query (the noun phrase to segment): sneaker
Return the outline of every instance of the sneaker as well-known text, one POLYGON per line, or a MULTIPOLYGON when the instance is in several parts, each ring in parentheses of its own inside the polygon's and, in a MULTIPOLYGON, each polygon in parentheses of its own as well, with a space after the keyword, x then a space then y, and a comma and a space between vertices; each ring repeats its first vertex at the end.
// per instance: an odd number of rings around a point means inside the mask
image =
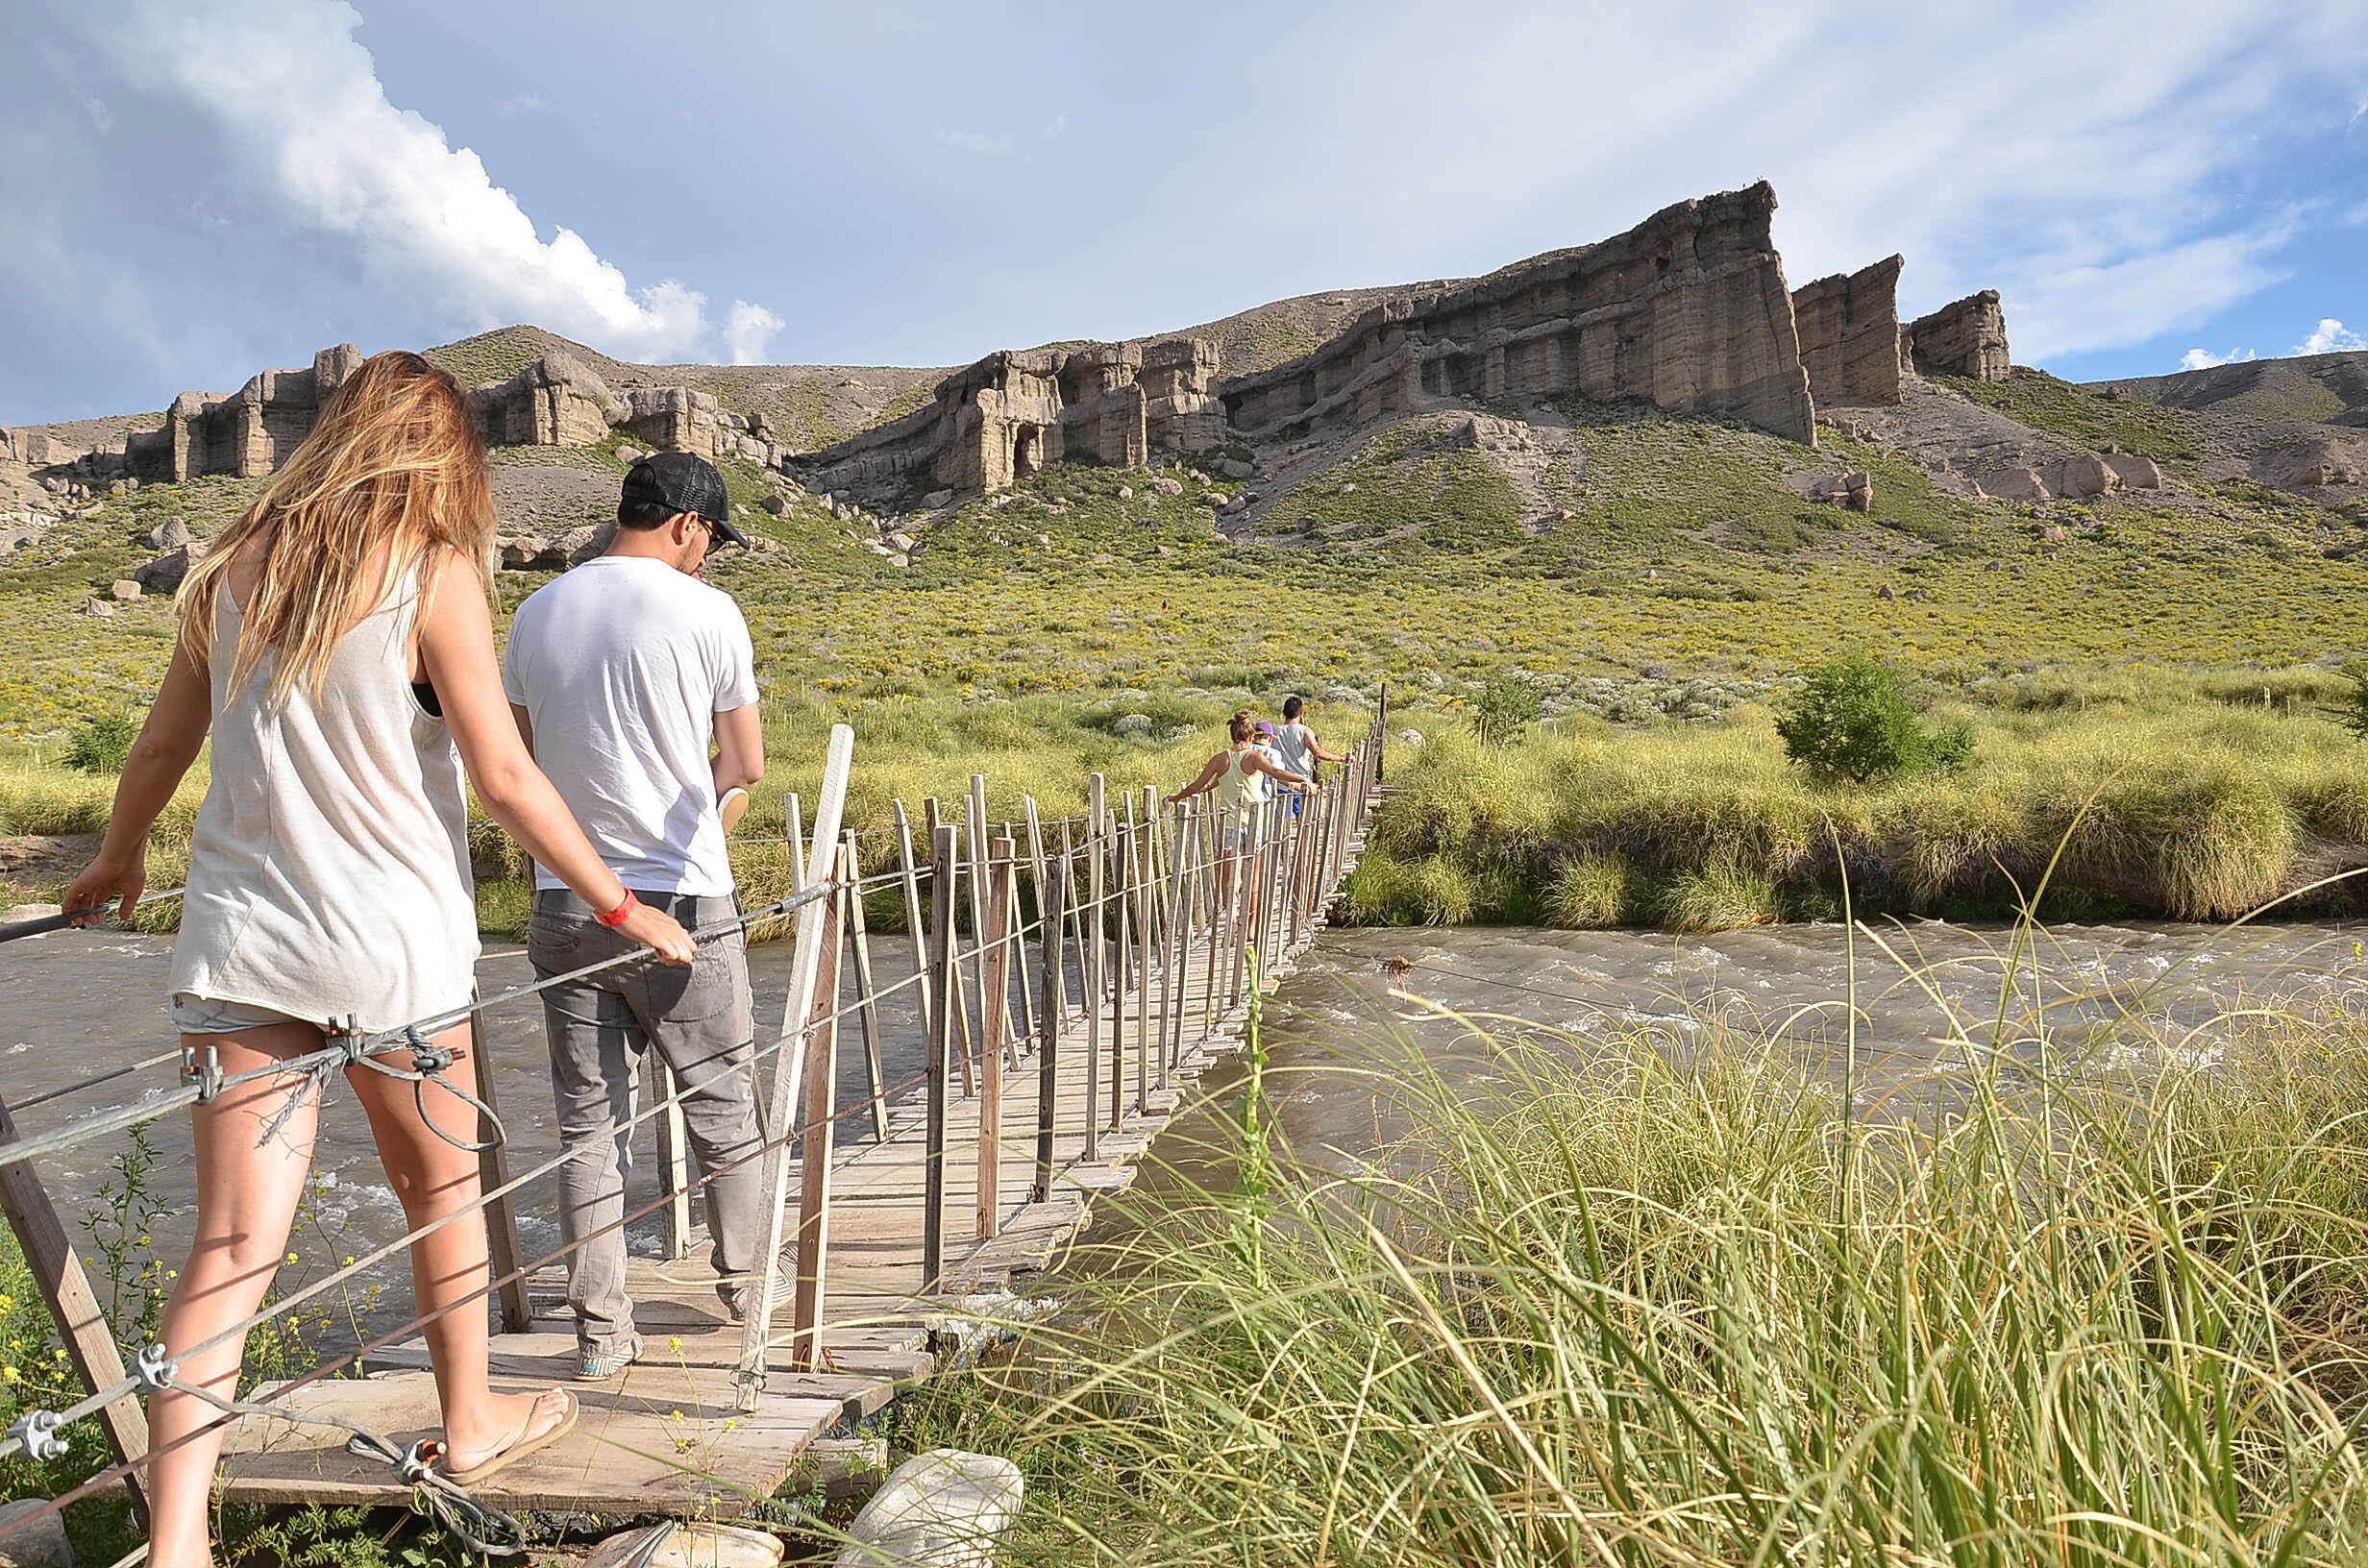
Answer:
POLYGON ((644 1339, 636 1335, 621 1348, 601 1355, 580 1349, 580 1359, 576 1376, 579 1381, 591 1382, 604 1381, 617 1375, 639 1359, 644 1348, 644 1339))

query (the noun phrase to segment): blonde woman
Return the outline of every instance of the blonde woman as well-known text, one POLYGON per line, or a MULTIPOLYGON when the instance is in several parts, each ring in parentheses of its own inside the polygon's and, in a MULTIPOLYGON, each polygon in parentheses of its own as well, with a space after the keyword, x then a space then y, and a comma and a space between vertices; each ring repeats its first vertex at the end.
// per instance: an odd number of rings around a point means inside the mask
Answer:
MULTIPOLYGON (((102 850, 64 898, 69 913, 131 907, 142 890, 149 829, 211 731, 211 781, 196 821, 171 982, 173 1017, 185 1044, 214 1051, 225 1073, 248 1072, 320 1047, 333 1019, 381 1029, 469 1002, 477 948, 461 765, 487 812, 618 930, 672 965, 690 962, 693 943, 671 917, 639 906, 603 864, 524 749, 500 684, 485 575, 495 520, 483 454, 456 382, 416 354, 374 355, 336 390, 314 430, 245 515, 224 532, 181 591, 181 633, 161 688, 125 768, 102 850)), ((428 1125, 407 1083, 358 1067, 347 1073, 411 1228, 463 1215, 411 1246, 415 1296, 427 1329, 444 1421, 444 1469, 465 1482, 555 1440, 577 1417, 570 1394, 497 1395, 487 1385, 487 1308, 465 1299, 489 1280, 477 1160, 428 1125)), ((167 1349, 186 1352, 255 1312, 283 1259, 312 1155, 319 1099, 295 1081, 265 1077, 194 1108, 197 1233, 159 1331, 167 1349)), ((151 1568, 200 1568, 211 1560, 206 1515, 223 1433, 215 1411, 189 1395, 166 1390, 150 1401, 151 1568)), ((244 1350, 241 1338, 183 1360, 178 1382, 232 1394, 244 1350)), ((465 1022, 436 1037, 460 1053, 445 1076, 458 1090, 477 1088, 465 1022)), ((464 1101, 428 1090, 427 1112, 466 1138, 474 1127, 464 1101)))

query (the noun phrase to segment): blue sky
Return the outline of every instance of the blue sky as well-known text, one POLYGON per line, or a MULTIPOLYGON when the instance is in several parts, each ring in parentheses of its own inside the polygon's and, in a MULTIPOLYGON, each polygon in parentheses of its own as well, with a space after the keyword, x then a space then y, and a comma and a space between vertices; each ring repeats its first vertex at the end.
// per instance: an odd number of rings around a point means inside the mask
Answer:
POLYGON ((417 347, 528 319, 628 358, 956 364, 1000 346, 1174 329, 1293 293, 1481 272, 1540 250, 1605 237, 1678 198, 1770 178, 1780 194, 1777 236, 1792 282, 1903 252, 1902 310, 1912 314, 1985 285, 2004 291, 2016 358, 2078 379, 2173 371, 2185 359, 2358 345, 2368 314, 2368 22, 2353 1, 1711 5, 1046 4, 403 0, 1 0, 0 424, 158 407, 180 388, 221 389, 332 342, 417 347))

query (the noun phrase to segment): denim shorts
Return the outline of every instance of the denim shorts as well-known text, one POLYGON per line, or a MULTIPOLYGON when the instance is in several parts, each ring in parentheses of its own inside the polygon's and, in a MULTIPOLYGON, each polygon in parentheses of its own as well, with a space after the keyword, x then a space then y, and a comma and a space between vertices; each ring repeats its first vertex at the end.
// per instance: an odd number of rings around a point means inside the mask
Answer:
POLYGON ((285 1014, 257 1005, 204 996, 190 992, 174 992, 169 1009, 176 1031, 185 1035, 217 1035, 304 1021, 285 1014))

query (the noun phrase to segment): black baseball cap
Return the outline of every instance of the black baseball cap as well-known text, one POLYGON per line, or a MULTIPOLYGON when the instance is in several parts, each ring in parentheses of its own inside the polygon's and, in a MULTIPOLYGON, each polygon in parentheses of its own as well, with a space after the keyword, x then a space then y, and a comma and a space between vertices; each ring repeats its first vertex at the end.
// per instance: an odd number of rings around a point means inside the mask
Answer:
POLYGON ((751 548, 750 538, 729 518, 730 504, 725 481, 715 466, 692 453, 676 451, 654 453, 634 464, 624 480, 621 502, 662 506, 669 515, 691 512, 709 524, 717 537, 744 549, 751 548))

